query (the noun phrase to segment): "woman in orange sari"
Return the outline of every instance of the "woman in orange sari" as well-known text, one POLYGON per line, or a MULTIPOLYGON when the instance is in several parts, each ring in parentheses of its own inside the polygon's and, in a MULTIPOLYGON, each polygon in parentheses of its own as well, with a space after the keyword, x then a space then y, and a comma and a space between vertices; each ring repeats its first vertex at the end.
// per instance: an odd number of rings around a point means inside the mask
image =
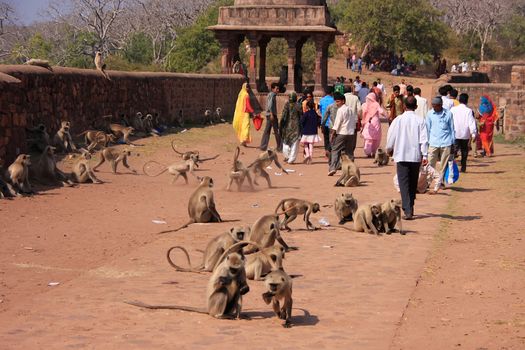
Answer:
POLYGON ((496 107, 489 97, 487 95, 483 95, 480 101, 479 114, 480 130, 479 135, 481 140, 482 148, 482 155, 492 156, 494 152, 494 142, 493 144, 494 128, 496 123, 499 118, 499 115, 496 107))
POLYGON ((238 96, 232 125, 238 139, 242 146, 246 147, 247 143, 251 143, 250 126, 250 114, 254 113, 254 110, 250 102, 249 87, 247 83, 244 83, 238 96))

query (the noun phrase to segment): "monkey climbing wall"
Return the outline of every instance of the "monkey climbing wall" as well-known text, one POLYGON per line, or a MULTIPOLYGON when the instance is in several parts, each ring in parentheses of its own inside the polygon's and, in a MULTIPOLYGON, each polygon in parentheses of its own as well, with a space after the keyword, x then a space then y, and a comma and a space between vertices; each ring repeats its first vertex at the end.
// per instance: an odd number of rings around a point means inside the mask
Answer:
POLYGON ((107 80, 98 71, 72 68, 53 67, 53 72, 41 67, 19 65, 0 65, 0 156, 10 162, 19 153, 26 151, 26 129, 42 123, 46 126, 51 136, 58 130, 61 119, 72 121, 73 134, 77 134, 87 129, 103 124, 102 116, 113 115, 113 121, 119 121, 121 115, 133 115, 137 112, 159 113, 165 122, 173 123, 182 110, 185 122, 201 122, 205 109, 221 107, 224 116, 232 117, 237 97, 244 79, 239 75, 209 75, 191 74, 109 71, 111 80, 107 80))

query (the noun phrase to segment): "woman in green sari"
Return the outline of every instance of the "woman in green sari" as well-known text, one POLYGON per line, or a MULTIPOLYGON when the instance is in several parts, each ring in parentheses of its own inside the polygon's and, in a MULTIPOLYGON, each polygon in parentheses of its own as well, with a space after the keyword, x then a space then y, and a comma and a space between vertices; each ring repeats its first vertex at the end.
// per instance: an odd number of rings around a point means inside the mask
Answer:
POLYGON ((295 92, 291 92, 289 96, 289 100, 284 106, 280 123, 280 129, 283 147, 283 151, 284 161, 293 164, 297 157, 298 147, 301 135, 300 126, 300 118, 302 113, 302 109, 300 105, 297 101, 297 96, 295 92))

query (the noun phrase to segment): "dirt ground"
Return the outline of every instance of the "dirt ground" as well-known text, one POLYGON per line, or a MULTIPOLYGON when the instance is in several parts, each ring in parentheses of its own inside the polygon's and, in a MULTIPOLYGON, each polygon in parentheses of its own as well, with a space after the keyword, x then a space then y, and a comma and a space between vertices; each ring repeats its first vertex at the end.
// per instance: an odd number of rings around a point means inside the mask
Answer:
MULTIPOLYGON (((524 255, 523 215, 525 204, 523 149, 497 144, 496 156, 489 159, 472 159, 468 171, 455 186, 434 196, 419 195, 415 209, 417 220, 403 223, 407 236, 396 234, 378 237, 331 227, 313 232, 304 231, 304 223, 298 219, 290 225, 295 231, 283 234, 285 241, 301 249, 287 254, 284 265, 288 273, 301 276, 294 280, 293 328, 285 330, 261 298, 262 282, 250 282, 251 291, 244 298, 243 309, 249 320, 226 321, 180 311, 148 311, 124 304, 124 300, 136 299, 146 302, 204 307, 207 275, 175 272, 166 262, 165 251, 174 244, 187 246, 195 262, 209 239, 237 224, 252 224, 258 217, 272 212, 281 198, 291 196, 318 201, 323 206, 321 212, 313 215, 315 224, 323 217, 333 224, 337 221, 332 206, 335 197, 347 190, 334 187, 335 178, 326 176, 328 170, 319 147, 312 165, 286 165, 294 173, 277 175, 276 166, 270 171, 275 189, 268 189, 262 182, 255 192, 226 192, 226 176, 236 142, 229 124, 205 128, 194 128, 182 134, 140 140, 144 145, 133 150, 140 153, 129 161, 138 171, 148 159, 168 164, 178 159, 168 145, 174 139, 180 149, 199 148, 204 155, 222 154, 219 158, 204 164, 197 174, 213 176, 216 185, 214 191, 218 209, 224 219, 238 222, 194 225, 177 233, 158 235, 159 231, 178 226, 187 221, 187 200, 197 183, 193 178, 187 186, 181 180, 172 186, 169 175, 150 178, 123 170, 119 175, 110 174, 108 166, 102 166, 99 176, 106 184, 53 189, 33 197, 0 202, 0 237, 0 344, 2 349, 168 349, 240 348, 265 349, 420 349, 521 349, 525 348, 524 255), (156 224, 151 220, 165 220, 168 225, 156 224)), ((380 202, 398 196, 392 184, 394 165, 379 168, 363 156, 362 143, 359 139, 356 161, 362 172, 363 186, 347 189, 362 203, 380 202)), ((255 148, 247 148, 240 157, 245 163, 255 158, 258 152, 255 148)), ((252 131, 256 146, 262 133, 252 131)))

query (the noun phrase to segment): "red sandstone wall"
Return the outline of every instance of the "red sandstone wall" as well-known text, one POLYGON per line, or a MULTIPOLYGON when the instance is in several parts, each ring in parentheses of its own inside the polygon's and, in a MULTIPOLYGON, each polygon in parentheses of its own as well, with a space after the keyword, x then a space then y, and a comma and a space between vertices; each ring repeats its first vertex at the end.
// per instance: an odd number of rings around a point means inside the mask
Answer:
POLYGON ((505 135, 506 139, 513 139, 517 137, 523 137, 525 134, 525 66, 514 66, 511 75, 511 88, 509 94, 508 108, 506 112, 505 121, 505 135))
POLYGON ((525 62, 512 62, 482 61, 479 66, 479 71, 487 74, 489 78, 491 83, 511 83, 511 74, 513 66, 517 65, 521 65, 525 64, 525 62))
POLYGON ((182 109, 186 121, 198 122, 202 119, 205 109, 221 107, 225 116, 232 116, 237 96, 243 82, 242 77, 234 75, 212 75, 157 73, 135 73, 110 71, 111 81, 107 80, 94 70, 54 67, 52 72, 40 67, 17 65, 0 65, 0 156, 8 161, 12 160, 17 153, 25 151, 25 127, 33 126, 41 122, 54 134, 61 120, 71 120, 74 134, 78 134, 90 126, 101 122, 101 116, 111 114, 115 121, 121 113, 131 115, 137 112, 157 112, 168 122, 172 122, 182 109))

